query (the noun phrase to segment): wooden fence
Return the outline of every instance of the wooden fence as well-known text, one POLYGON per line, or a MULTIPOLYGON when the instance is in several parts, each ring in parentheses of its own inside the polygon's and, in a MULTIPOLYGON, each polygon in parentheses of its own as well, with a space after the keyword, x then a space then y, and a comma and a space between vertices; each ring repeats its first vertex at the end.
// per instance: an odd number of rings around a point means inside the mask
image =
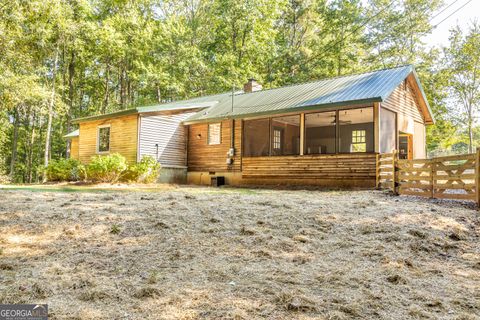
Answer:
POLYGON ((376 176, 376 182, 377 188, 387 188, 392 190, 395 194, 420 196, 433 198, 473 200, 480 205, 480 149, 474 154, 470 154, 440 157, 429 159, 423 159, 407 160, 398 158, 398 152, 377 155, 376 176))

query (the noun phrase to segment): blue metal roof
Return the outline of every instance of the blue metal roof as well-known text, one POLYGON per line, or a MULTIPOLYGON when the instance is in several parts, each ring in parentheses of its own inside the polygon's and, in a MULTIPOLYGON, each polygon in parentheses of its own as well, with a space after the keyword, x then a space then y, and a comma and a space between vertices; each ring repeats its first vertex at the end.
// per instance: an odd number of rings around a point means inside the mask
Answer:
POLYGON ((413 66, 408 65, 399 67, 359 74, 342 76, 299 84, 247 93, 241 91, 234 93, 232 106, 232 96, 231 92, 149 106, 139 107, 103 115, 99 115, 75 119, 75 123, 122 116, 126 115, 153 112, 161 112, 177 110, 202 109, 185 121, 186 124, 198 122, 281 113, 293 112, 312 109, 319 109, 334 106, 344 106, 385 101, 400 83, 412 73, 417 84, 429 114, 428 118, 433 121, 433 116, 424 93, 413 66))
POLYGON ((79 129, 75 130, 63 136, 65 138, 71 138, 78 137, 79 135, 79 129))
POLYGON ((90 116, 78 118, 73 120, 73 123, 77 123, 124 116, 134 114, 156 112, 178 111, 185 110, 200 109, 210 107, 214 105, 218 104, 221 98, 227 97, 231 97, 231 93, 223 93, 225 94, 220 94, 200 97, 186 100, 176 101, 161 104, 146 106, 138 107, 130 109, 104 114, 90 116))
POLYGON ((225 118, 234 118, 284 112, 289 112, 340 105, 349 105, 385 101, 399 84, 409 76, 414 70, 413 66, 410 65, 360 74, 342 76, 333 78, 249 93, 235 94, 232 107, 232 94, 223 94, 214 105, 197 113, 184 122, 188 123, 206 121, 225 118))

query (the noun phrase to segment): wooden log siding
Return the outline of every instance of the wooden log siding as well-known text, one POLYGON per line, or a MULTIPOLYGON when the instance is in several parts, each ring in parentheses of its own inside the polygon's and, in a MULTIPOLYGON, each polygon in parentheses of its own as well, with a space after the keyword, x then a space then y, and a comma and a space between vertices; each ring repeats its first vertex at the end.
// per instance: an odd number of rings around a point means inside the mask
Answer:
POLYGON ((375 183, 376 171, 376 154, 339 154, 337 155, 314 155, 292 156, 252 157, 244 157, 242 160, 242 178, 249 179, 269 178, 280 179, 330 179, 343 180, 347 183, 352 180, 370 180, 372 187, 375 183))
MULTIPOLYGON (((385 101, 381 103, 381 108, 386 108, 397 113, 397 128, 398 132, 408 133, 413 135, 413 156, 415 159, 426 158, 426 153, 425 146, 426 142, 425 135, 425 121, 417 95, 419 94, 413 87, 411 76, 409 76, 405 81, 401 83, 385 101)), ((397 139, 397 147, 398 145, 398 137, 397 139)), ((380 118, 382 113, 380 112, 380 118)))
POLYGON ((151 156, 161 163, 162 166, 172 166, 179 167, 186 166, 187 153, 186 146, 186 129, 182 122, 194 113, 189 112, 177 114, 169 114, 140 116, 139 156, 137 160, 141 160, 143 156, 151 156), (157 156, 157 149, 156 144, 158 144, 158 159, 157 156))
MULTIPOLYGON (((381 103, 382 107, 385 107, 417 122, 424 123, 424 119, 422 114, 418 103, 416 99, 414 91, 407 81, 406 87, 404 82, 394 90, 392 94, 385 101, 381 103)), ((401 123, 398 129, 402 130, 401 127, 401 123)))
POLYGON ((231 142, 231 124, 232 120, 221 121, 221 143, 216 145, 209 145, 207 140, 208 138, 208 124, 206 123, 189 125, 188 136, 188 171, 218 172, 226 171, 233 172, 241 170, 241 161, 242 120, 235 120, 234 140, 235 150, 235 155, 233 158, 234 163, 230 166, 226 164, 227 154, 230 148, 231 142))
POLYGON ((96 148, 97 144, 97 130, 100 125, 110 125, 110 150, 108 154, 119 153, 125 157, 129 163, 134 163, 137 159, 137 151, 138 115, 129 115, 121 117, 80 123, 79 150, 79 160, 84 163, 88 163, 90 161, 91 157, 97 154, 96 148))
POLYGON ((75 137, 71 139, 70 152, 70 158, 79 160, 79 137, 75 137))

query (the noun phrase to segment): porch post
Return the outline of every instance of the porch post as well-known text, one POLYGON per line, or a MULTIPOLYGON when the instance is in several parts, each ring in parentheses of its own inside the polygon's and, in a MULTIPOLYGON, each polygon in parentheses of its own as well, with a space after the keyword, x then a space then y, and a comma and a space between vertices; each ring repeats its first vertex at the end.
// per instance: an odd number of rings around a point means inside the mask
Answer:
POLYGON ((379 153, 380 151, 380 104, 379 102, 375 102, 373 107, 374 111, 374 152, 379 153))
POLYGON ((305 137, 305 115, 306 114, 302 113, 300 115, 300 155, 304 155, 305 137))

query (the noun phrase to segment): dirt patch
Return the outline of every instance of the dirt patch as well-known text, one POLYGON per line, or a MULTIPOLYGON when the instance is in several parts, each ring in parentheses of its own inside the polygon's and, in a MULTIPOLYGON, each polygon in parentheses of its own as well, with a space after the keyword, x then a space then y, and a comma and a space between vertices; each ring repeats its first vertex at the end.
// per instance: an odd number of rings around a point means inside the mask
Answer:
POLYGON ((480 215, 472 205, 443 201, 433 201, 408 197, 396 197, 377 191, 267 190, 254 189, 169 187, 165 189, 97 192, 68 192, 16 190, 0 190, 0 303, 48 303, 52 319, 370 319, 474 319, 480 317, 480 215))

